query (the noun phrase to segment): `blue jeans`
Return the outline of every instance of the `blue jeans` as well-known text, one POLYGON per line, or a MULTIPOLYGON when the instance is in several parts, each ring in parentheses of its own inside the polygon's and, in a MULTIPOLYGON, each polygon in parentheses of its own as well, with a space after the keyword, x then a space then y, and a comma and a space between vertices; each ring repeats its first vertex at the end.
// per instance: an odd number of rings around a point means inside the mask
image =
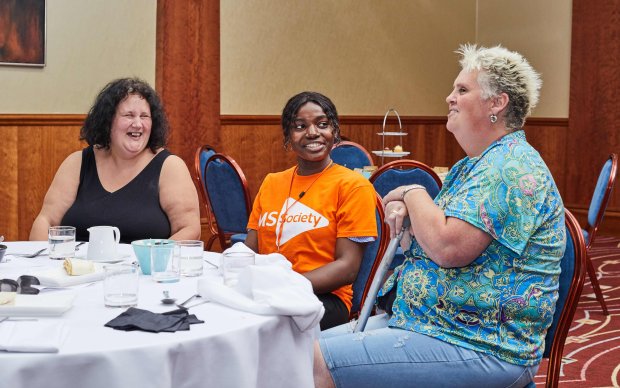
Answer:
POLYGON ((470 350, 421 334, 396 328, 387 327, 388 315, 384 314, 370 318, 363 333, 352 333, 353 325, 348 323, 323 332, 319 341, 324 358, 337 387, 414 387, 524 387, 532 380, 539 366, 520 366, 503 361, 491 355, 470 350))

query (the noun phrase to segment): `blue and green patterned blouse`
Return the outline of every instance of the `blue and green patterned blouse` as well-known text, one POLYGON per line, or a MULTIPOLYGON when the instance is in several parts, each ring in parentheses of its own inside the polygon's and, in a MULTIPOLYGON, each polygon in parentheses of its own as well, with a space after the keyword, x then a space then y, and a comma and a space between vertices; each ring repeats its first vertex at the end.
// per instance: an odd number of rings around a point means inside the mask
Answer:
POLYGON ((478 157, 462 159, 451 169, 435 202, 447 216, 461 219, 490 234, 494 238, 484 252, 469 265, 459 268, 443 268, 432 262, 414 239, 403 263, 387 281, 381 293, 386 293, 397 283, 397 293, 389 325, 425 334, 462 347, 490 354, 508 362, 521 365, 534 365, 540 363, 545 334, 552 321, 557 295, 560 260, 563 255, 566 242, 563 205, 559 192, 547 167, 538 153, 527 143, 523 130, 508 134, 492 144, 478 157))

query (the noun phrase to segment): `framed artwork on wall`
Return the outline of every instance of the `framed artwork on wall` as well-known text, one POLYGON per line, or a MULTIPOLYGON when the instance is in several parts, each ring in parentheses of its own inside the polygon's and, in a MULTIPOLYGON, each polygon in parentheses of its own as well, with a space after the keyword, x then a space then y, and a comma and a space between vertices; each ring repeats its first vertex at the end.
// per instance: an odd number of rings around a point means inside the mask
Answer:
POLYGON ((0 0, 0 65, 45 67, 46 11, 46 0, 0 0))

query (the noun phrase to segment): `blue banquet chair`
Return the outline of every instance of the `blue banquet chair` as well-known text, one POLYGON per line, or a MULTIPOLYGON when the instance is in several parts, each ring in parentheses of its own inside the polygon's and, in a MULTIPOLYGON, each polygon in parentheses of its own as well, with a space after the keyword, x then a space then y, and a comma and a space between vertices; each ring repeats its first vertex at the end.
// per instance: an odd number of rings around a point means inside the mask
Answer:
POLYGON ((588 273, 596 298, 600 304, 605 315, 609 315, 602 293, 594 266, 590 256, 590 250, 594 241, 597 231, 602 221, 607 206, 610 199, 617 173, 618 156, 612 153, 607 160, 601 169, 589 207, 587 219, 587 227, 582 230, 586 244, 587 260, 587 267, 588 273))
POLYGON ((207 226, 211 234, 211 235, 205 247, 206 250, 210 250, 214 241, 218 238, 218 232, 213 213, 207 197, 204 175, 203 176, 207 160, 216 153, 215 149, 209 145, 204 145, 198 147, 195 153, 194 162, 194 175, 197 182, 199 194, 203 204, 205 212, 204 213, 207 219, 207 226))
MULTIPOLYGON (((576 219, 569 211, 565 209, 566 236, 567 240, 565 253, 561 260, 561 273, 559 279, 558 297, 552 323, 547 332, 544 342, 543 358, 547 358, 548 362, 545 387, 549 388, 558 386, 562 364, 562 355, 567 335, 573 319, 585 281, 586 271, 586 246, 580 226, 576 219)), ((535 382, 530 382, 525 388, 536 388, 535 382)))
POLYGON ((365 166, 371 166, 373 163, 371 156, 365 148, 359 144, 351 141, 340 141, 331 149, 330 156, 334 163, 344 166, 352 170, 356 168, 362 168, 365 166))
POLYGON ((369 179, 379 194, 383 197, 392 190, 403 185, 418 184, 426 187, 428 194, 433 198, 438 194, 442 186, 442 181, 434 170, 426 164, 415 160, 402 159, 387 163, 376 170, 369 179))
MULTIPOLYGON (((434 170, 426 164, 414 160, 402 159, 387 163, 376 170, 369 179, 375 188, 378 194, 382 197, 386 195, 392 190, 403 185, 418 184, 423 185, 429 194, 433 198, 438 194, 442 186, 442 181, 434 170)), ((390 268, 393 269, 404 261, 404 255, 401 247, 398 247, 390 268)))
POLYGON ((358 316, 366 298, 372 281, 389 242, 388 226, 384 222, 384 211, 381 199, 377 194, 376 205, 377 238, 366 246, 358 274, 352 286, 353 291, 352 306, 349 319, 353 319, 358 316))
POLYGON ((216 153, 207 160, 204 171, 205 186, 208 200, 214 217, 221 248, 225 249, 236 242, 244 242, 247 235, 247 224, 251 209, 249 192, 246 178, 238 164, 230 157, 220 153, 216 153))

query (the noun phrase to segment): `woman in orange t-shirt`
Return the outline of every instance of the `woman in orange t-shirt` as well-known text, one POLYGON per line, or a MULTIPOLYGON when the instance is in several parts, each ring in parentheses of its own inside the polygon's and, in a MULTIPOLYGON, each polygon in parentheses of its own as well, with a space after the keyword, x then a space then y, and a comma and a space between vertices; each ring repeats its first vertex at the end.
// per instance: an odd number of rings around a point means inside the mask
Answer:
POLYGON ((280 252, 293 264, 293 269, 307 277, 312 284, 314 292, 323 303, 326 311, 320 325, 322 330, 348 321, 352 295, 351 285, 356 278, 367 242, 373 241, 377 234, 375 215, 375 191, 371 183, 361 175, 345 167, 334 164, 330 157, 330 152, 334 144, 340 140, 339 122, 336 108, 329 98, 317 92, 303 92, 289 99, 282 113, 282 123, 285 149, 291 149, 297 156, 297 165, 281 172, 270 174, 265 178, 255 200, 248 224, 247 246, 262 254, 280 252))

